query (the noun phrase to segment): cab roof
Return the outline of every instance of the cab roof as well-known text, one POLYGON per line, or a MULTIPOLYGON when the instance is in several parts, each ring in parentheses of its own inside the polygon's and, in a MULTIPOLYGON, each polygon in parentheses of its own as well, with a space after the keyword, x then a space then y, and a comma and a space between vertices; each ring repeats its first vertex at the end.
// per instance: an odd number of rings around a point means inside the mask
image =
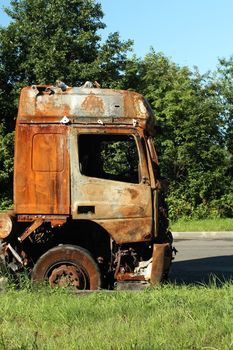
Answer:
POLYGON ((61 123, 62 124, 96 124, 127 125, 144 128, 151 134, 154 134, 155 123, 155 119, 151 109, 148 103, 143 96, 135 92, 126 90, 118 90, 97 88, 75 87, 66 87, 66 89, 47 85, 35 85, 26 87, 21 90, 17 121, 18 123, 35 124, 61 123))

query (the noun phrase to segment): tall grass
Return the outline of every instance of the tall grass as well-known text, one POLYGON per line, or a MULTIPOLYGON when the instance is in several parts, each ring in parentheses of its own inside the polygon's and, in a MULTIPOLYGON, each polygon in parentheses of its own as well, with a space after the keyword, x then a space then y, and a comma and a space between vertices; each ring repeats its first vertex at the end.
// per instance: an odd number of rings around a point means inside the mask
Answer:
POLYGON ((0 349, 13 350, 74 350, 95 350, 141 349, 139 350, 158 349, 170 350, 177 349, 215 349, 224 350, 233 348, 233 284, 226 283, 220 289, 215 283, 211 287, 201 286, 185 286, 167 285, 141 292, 101 292, 80 296, 72 295, 62 290, 53 290, 45 288, 36 291, 29 288, 21 290, 8 289, 0 294, 0 349))
POLYGON ((233 233, 233 218, 218 218, 214 219, 196 220, 190 220, 186 219, 179 219, 178 221, 171 224, 171 230, 175 232, 176 231, 180 232, 203 231, 232 231, 233 233))

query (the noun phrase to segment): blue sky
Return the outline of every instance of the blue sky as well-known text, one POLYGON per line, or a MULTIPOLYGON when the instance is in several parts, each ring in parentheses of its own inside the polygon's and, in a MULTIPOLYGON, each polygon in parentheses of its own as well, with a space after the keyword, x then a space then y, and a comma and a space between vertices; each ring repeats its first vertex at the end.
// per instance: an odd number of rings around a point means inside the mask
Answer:
MULTIPOLYGON (((152 47, 157 51, 161 51, 168 57, 179 65, 187 65, 191 68, 196 65, 202 73, 216 68, 218 61, 218 57, 222 57, 229 58, 233 53, 233 0, 99 0, 105 15, 103 22, 108 26, 102 33, 104 39, 111 32, 119 31, 122 40, 134 39, 134 53, 140 57, 144 57, 152 47)), ((0 15, 0 24, 5 26, 8 22, 1 8, 0 15)), ((0 0, 0 7, 9 4, 9 0, 0 0)))

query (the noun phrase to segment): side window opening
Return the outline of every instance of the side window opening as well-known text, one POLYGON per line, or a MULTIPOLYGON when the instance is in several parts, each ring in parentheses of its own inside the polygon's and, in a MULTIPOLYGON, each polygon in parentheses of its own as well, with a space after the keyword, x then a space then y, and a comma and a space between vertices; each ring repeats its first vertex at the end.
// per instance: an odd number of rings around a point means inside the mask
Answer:
POLYGON ((138 149, 134 137, 130 135, 118 135, 106 134, 102 135, 90 134, 80 134, 78 137, 78 147, 80 170, 81 174, 86 176, 133 183, 139 183, 140 175, 138 149))

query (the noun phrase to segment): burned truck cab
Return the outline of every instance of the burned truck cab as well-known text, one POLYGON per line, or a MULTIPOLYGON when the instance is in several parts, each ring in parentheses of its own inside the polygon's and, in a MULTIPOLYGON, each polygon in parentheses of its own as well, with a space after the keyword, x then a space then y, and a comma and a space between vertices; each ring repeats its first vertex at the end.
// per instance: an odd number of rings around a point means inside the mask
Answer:
POLYGON ((172 258, 171 235, 168 229, 166 210, 163 200, 162 181, 159 174, 157 157, 152 140, 155 130, 155 119, 147 102, 140 94, 130 91, 80 87, 33 86, 22 89, 20 98, 16 128, 14 174, 14 210, 12 214, 5 213, 0 215, 1 225, 0 232, 6 260, 15 266, 17 271, 27 270, 35 282, 48 281, 50 285, 71 285, 78 290, 82 289, 117 288, 138 284, 143 286, 160 282, 167 275, 172 258))

